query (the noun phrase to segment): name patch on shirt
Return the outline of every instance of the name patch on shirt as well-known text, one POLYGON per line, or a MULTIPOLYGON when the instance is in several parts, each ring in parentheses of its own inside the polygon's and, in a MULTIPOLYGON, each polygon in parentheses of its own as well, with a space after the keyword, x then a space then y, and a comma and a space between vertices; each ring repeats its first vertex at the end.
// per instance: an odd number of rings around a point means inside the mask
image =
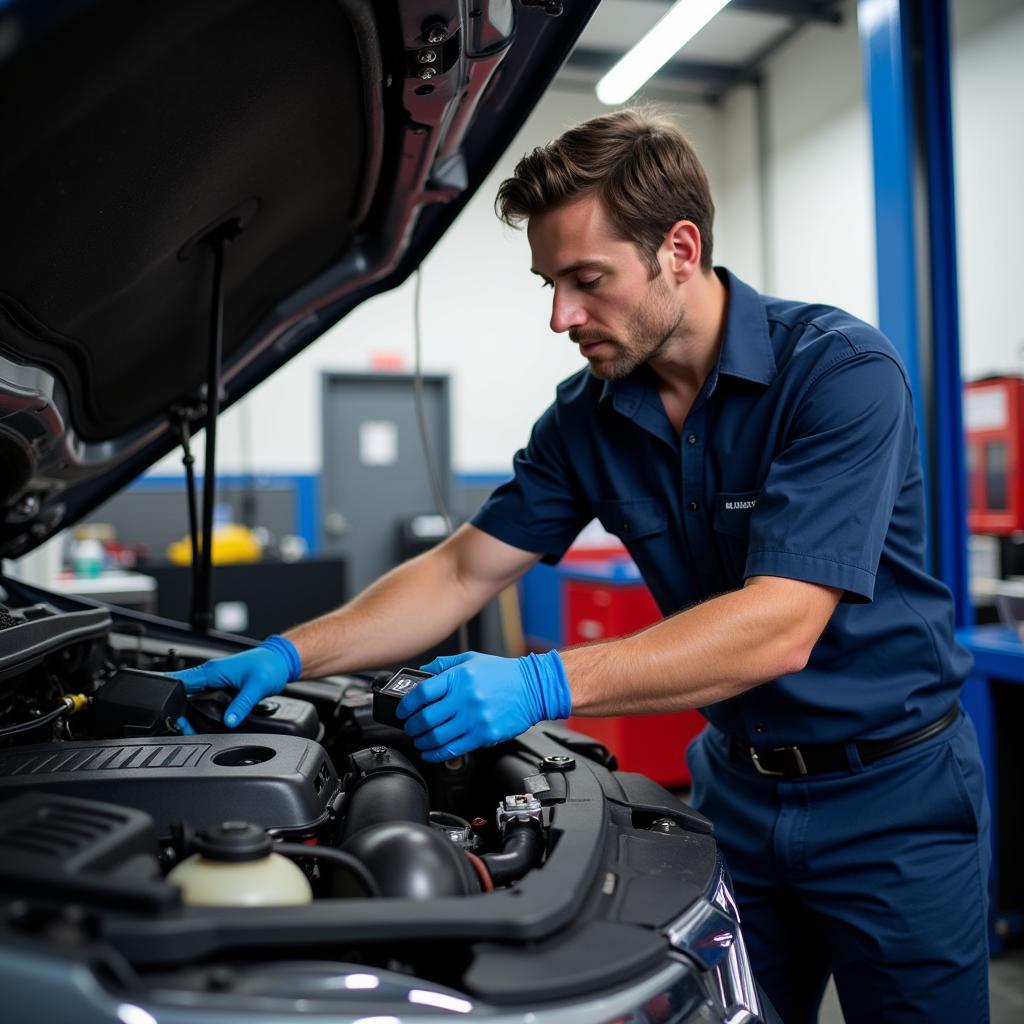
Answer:
POLYGON ((742 501, 726 501, 724 504, 725 509, 730 510, 736 510, 749 509, 755 507, 756 501, 754 500, 746 500, 742 501))

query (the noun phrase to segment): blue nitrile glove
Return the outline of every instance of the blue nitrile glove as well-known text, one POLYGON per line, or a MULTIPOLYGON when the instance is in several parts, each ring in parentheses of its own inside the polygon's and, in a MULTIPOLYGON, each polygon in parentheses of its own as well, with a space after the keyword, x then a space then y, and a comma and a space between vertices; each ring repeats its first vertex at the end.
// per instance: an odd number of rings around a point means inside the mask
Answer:
POLYGON ((490 746, 515 736, 541 721, 568 717, 571 711, 571 695, 563 663, 557 651, 513 659, 468 652, 454 657, 440 657, 421 668, 438 674, 422 682, 398 703, 397 716, 404 721, 404 730, 427 762, 444 761, 483 746, 490 746))
POLYGON ((175 724, 181 735, 196 735, 196 731, 195 729, 188 720, 186 716, 182 715, 176 719, 175 724))
POLYGON ((225 657, 211 660, 193 668, 166 674, 183 681, 187 694, 209 689, 239 690, 238 694, 228 707, 223 720, 228 727, 233 727, 243 720, 260 701, 281 692, 287 683, 297 680, 301 673, 301 662, 298 652, 292 643, 280 635, 272 635, 255 648, 225 657))

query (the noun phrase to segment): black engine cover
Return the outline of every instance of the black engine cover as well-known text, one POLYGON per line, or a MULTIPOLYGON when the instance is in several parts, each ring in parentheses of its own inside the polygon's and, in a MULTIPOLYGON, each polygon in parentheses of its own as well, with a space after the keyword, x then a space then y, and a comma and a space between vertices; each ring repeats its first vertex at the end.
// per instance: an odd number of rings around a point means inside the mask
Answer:
POLYGON ((230 820, 244 820, 292 837, 312 834, 329 817, 329 808, 338 791, 338 777, 327 753, 316 741, 278 734, 213 735, 54 743, 17 747, 0 753, 0 801, 27 792, 49 792, 112 803, 145 811, 154 819, 160 835, 169 835, 171 824, 182 819, 198 829, 230 820))

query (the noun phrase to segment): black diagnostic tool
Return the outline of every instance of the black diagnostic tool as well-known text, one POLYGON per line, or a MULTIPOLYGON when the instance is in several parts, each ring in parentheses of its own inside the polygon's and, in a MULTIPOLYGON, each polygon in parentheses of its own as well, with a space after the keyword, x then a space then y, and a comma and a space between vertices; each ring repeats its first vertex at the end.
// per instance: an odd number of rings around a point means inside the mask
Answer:
POLYGON ((424 680, 432 677, 432 673, 406 668, 402 668, 389 677, 384 677, 373 685, 373 700, 372 715, 374 720, 379 723, 401 729, 403 725, 396 712, 397 707, 401 700, 424 680))

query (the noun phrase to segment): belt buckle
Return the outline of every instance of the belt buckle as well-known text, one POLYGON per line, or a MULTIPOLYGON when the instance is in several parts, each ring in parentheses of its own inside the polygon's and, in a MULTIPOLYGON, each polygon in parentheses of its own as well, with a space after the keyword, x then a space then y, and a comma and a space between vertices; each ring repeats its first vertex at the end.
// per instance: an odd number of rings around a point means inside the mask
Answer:
MULTIPOLYGON (((808 771, 801 751, 797 745, 773 747, 767 753, 791 752, 793 756, 798 775, 807 775, 808 771)), ((762 765, 757 750, 751 745, 749 749, 750 758, 756 769, 762 775, 779 777, 786 776, 787 772, 771 770, 762 765)))

